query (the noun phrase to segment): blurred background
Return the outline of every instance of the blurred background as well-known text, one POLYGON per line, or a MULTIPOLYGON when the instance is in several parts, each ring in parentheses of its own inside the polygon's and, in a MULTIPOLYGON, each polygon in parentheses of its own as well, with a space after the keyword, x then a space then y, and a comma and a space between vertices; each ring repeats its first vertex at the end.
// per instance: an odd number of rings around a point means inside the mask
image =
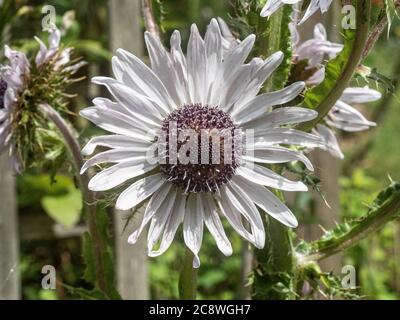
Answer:
MULTIPOLYGON (((85 230, 81 215, 81 199, 68 166, 63 163, 52 163, 58 170, 54 176, 52 168, 45 171, 30 167, 22 176, 14 177, 7 168, 7 162, 2 156, 0 165, 0 298, 45 299, 72 299, 77 297, 69 287, 90 287, 81 276, 83 272, 81 235, 85 230), (57 269, 57 290, 44 290, 41 285, 43 265, 52 265, 57 269)), ((71 119, 79 130, 82 146, 97 131, 76 114, 79 110, 90 105, 93 98, 102 94, 101 89, 90 84, 90 77, 110 74, 110 59, 114 50, 120 46, 147 60, 143 40, 144 24, 141 20, 140 0, 54 0, 40 1, 14 0, 11 6, 1 6, 0 28, 3 34, 2 43, 27 52, 35 52, 37 45, 33 38, 35 34, 46 40, 47 36, 41 29, 44 5, 54 6, 57 16, 57 24, 66 28, 63 45, 75 47, 75 56, 82 56, 89 64, 79 72, 85 79, 68 90, 76 95, 70 106, 71 119)), ((326 207, 319 195, 307 193, 288 199, 290 206, 300 219, 299 237, 309 240, 315 239, 337 222, 363 215, 379 191, 388 185, 390 180, 400 180, 400 112, 399 91, 385 94, 377 103, 359 107, 378 127, 367 132, 340 136, 346 159, 340 162, 323 152, 317 152, 312 155, 325 193, 331 208, 326 207)), ((146 259, 142 243, 132 247, 125 243, 126 232, 122 232, 125 221, 123 213, 116 213, 109 210, 109 231, 113 237, 116 256, 118 286, 125 298, 177 299, 178 295, 177 283, 183 254, 182 236, 179 232, 171 248, 162 256, 155 259, 146 259)), ((400 222, 391 224, 347 252, 324 263, 325 271, 334 270, 339 276, 344 265, 352 265, 356 268, 358 294, 371 299, 400 299, 400 222)), ((251 269, 248 258, 251 253, 238 235, 227 228, 234 248, 234 256, 226 258, 218 250, 207 232, 201 252, 202 265, 199 271, 199 298, 216 299, 248 298, 248 273, 251 269)), ((165 43, 174 29, 181 30, 185 49, 191 22, 196 22, 203 32, 210 19, 217 16, 224 18, 233 28, 235 35, 242 37, 246 31, 237 18, 236 1, 192 0, 157 0, 152 2, 165 43)), ((400 76, 400 25, 395 21, 390 31, 390 38, 384 34, 365 64, 375 69, 381 93, 390 89, 391 79, 397 83, 400 76)), ((340 16, 340 8, 334 8, 327 17, 316 16, 301 29, 301 36, 310 38, 314 22, 325 21, 332 41, 341 39, 335 26, 340 16)), ((61 149, 48 156, 50 161, 60 158, 61 149)), ((354 85, 365 86, 365 80, 355 79, 354 85)))

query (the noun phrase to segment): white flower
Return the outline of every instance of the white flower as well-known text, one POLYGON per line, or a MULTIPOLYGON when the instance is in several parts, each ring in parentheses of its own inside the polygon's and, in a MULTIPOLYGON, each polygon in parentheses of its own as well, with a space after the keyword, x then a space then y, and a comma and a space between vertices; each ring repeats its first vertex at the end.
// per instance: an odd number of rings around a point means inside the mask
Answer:
POLYGON ((300 43, 300 37, 296 26, 293 22, 288 25, 291 33, 291 35, 293 56, 296 62, 305 60, 308 62, 307 69, 314 69, 316 70, 311 77, 305 80, 307 86, 314 86, 319 84, 324 80, 325 74, 325 68, 323 64, 325 57, 332 59, 336 57, 343 49, 344 45, 331 42, 327 40, 327 34, 324 26, 320 23, 316 24, 314 28, 314 38, 308 40, 304 42, 300 43))
MULTIPOLYGON (((297 227, 297 221, 294 215, 268 188, 290 191, 306 191, 307 187, 302 182, 289 180, 267 168, 267 164, 301 161, 309 170, 313 169, 312 164, 302 153, 280 145, 293 145, 303 147, 314 147, 321 144, 321 139, 317 136, 292 129, 287 126, 316 118, 316 111, 295 107, 271 108, 287 103, 296 97, 304 88, 304 82, 297 82, 277 92, 258 94, 264 82, 279 65, 284 57, 281 51, 264 60, 257 58, 245 63, 255 41, 255 35, 249 36, 230 50, 225 51, 223 34, 217 20, 212 19, 203 41, 195 24, 192 28, 186 55, 182 52, 180 33, 176 30, 171 37, 170 51, 166 50, 158 38, 149 33, 144 34, 151 62, 151 69, 135 56, 119 48, 111 61, 115 78, 95 77, 92 82, 107 86, 116 102, 103 98, 94 99, 94 106, 81 111, 81 115, 112 134, 92 138, 82 151, 84 155, 91 155, 98 146, 110 149, 95 155, 84 164, 82 173, 90 167, 105 163, 112 164, 95 175, 89 182, 89 188, 94 191, 107 191, 127 183, 128 187, 117 197, 116 208, 129 211, 148 200, 141 225, 129 238, 129 243, 135 243, 146 225, 150 224, 148 235, 148 255, 159 256, 168 249, 180 224, 183 223, 184 241, 195 256, 194 267, 200 264, 198 256, 202 241, 204 224, 216 240, 218 248, 226 255, 232 254, 232 248, 222 226, 221 217, 225 218, 238 233, 258 248, 262 248, 266 240, 259 208, 289 227, 297 227), (184 163, 181 156, 177 163, 161 163, 157 158, 146 162, 146 157, 161 133, 169 137, 164 146, 171 143, 171 125, 174 121, 177 125, 176 136, 187 129, 212 131, 216 129, 227 132, 233 129, 254 130, 254 141, 247 141, 243 146, 247 150, 255 149, 254 154, 245 153, 241 162, 234 156, 232 162, 228 164, 218 155, 219 164, 202 164, 184 163)), ((184 150, 189 143, 182 143, 178 152, 184 150)), ((201 150, 196 147, 193 154, 199 154, 201 150)))
MULTIPOLYGON (((314 38, 301 43, 295 23, 290 23, 289 26, 291 32, 293 56, 296 62, 304 60, 308 62, 307 69, 312 70, 316 70, 308 79, 304 79, 307 86, 310 87, 318 85, 324 81, 325 75, 324 58, 333 59, 343 50, 343 45, 331 42, 327 40, 327 34, 324 26, 320 23, 316 24, 314 28, 314 38)), ((350 105, 351 103, 359 104, 376 101, 381 98, 381 93, 368 87, 360 88, 356 88, 350 87, 345 90, 342 96, 336 103, 324 120, 326 124, 333 128, 339 129, 350 132, 360 131, 368 129, 376 124, 367 120, 359 111, 350 105)), ((313 131, 313 133, 320 136, 326 143, 319 147, 326 150, 333 155, 341 159, 344 157, 334 132, 328 127, 319 123, 313 131)))
MULTIPOLYGON (((329 127, 338 129, 349 132, 355 132, 367 130, 371 127, 376 126, 376 123, 369 121, 355 108, 349 104, 361 104, 376 101, 381 98, 381 93, 366 86, 367 87, 350 87, 346 89, 340 99, 335 104, 328 114, 324 119, 325 122, 329 127)), ((331 154, 341 159, 344 157, 333 131, 325 125, 320 124, 314 131, 314 133, 321 136, 330 147, 329 150, 331 154)))
MULTIPOLYGON (((286 4, 295 5, 299 4, 303 0, 267 0, 267 1, 261 12, 261 17, 268 17, 278 10, 286 4)), ((311 0, 309 5, 300 23, 300 24, 304 22, 316 12, 319 10, 323 13, 327 12, 333 0, 311 0)))

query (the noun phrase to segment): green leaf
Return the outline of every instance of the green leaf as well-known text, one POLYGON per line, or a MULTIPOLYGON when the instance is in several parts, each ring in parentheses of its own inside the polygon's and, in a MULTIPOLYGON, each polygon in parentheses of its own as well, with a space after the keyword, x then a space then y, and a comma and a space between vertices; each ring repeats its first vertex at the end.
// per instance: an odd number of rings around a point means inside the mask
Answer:
POLYGON ((326 67, 325 80, 319 85, 305 92, 304 102, 305 106, 312 109, 316 108, 324 99, 329 92, 333 89, 341 74, 348 60, 352 50, 352 44, 355 38, 355 30, 346 30, 344 34, 344 48, 340 54, 334 59, 327 63, 326 67))
POLYGON ((49 216, 53 218, 57 222, 67 227, 71 227, 75 225, 79 222, 81 216, 82 208, 82 199, 81 192, 73 187, 68 194, 59 196, 47 196, 43 197, 41 203, 43 208, 49 216))
POLYGON ((18 200, 19 206, 24 207, 33 206, 38 203, 40 203, 42 198, 46 196, 62 196, 68 194, 72 187, 74 189, 74 181, 70 178, 64 175, 56 175, 52 178, 45 174, 37 175, 26 173, 23 175, 18 177, 18 185, 19 195, 18 200))

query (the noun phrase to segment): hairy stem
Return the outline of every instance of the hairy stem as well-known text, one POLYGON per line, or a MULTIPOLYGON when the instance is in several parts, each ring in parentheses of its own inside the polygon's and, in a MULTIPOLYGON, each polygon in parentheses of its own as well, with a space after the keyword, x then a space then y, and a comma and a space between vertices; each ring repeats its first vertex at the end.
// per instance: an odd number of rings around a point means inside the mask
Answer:
MULTIPOLYGON (((265 212, 260 212, 263 216, 264 227, 266 235, 266 243, 264 248, 260 250, 254 249, 254 255, 256 261, 253 276, 252 294, 254 299, 265 300, 278 300, 293 299, 293 284, 290 278, 294 275, 293 254, 293 250, 291 238, 292 235, 289 229, 273 218, 269 218, 265 212), (283 285, 287 290, 279 290, 279 285, 283 285)), ((288 19, 292 10, 290 6, 286 6, 277 11, 269 20, 263 19, 259 32, 261 38, 258 53, 261 57, 266 57, 279 50, 287 52, 286 60, 291 61, 291 50, 286 47, 291 44, 287 41, 291 35, 283 27, 289 23, 288 19)), ((286 75, 283 79, 276 78, 277 82, 282 87, 287 79, 289 68, 278 73, 286 75)), ((264 89, 267 91, 271 90, 282 89, 275 86, 271 79, 266 85, 264 89)), ((283 194, 279 190, 275 190, 276 195, 284 202, 283 194)), ((274 168, 278 171, 278 167, 274 168)))
POLYGON ((356 244, 363 239, 377 232, 378 231, 389 222, 397 219, 400 215, 400 193, 398 190, 380 207, 362 219, 352 228, 346 233, 338 237, 328 244, 322 246, 318 249, 304 257, 302 257, 302 261, 318 261, 329 257, 339 252, 346 250, 356 244))
POLYGON ((155 21, 153 11, 151 0, 143 0, 142 3, 142 7, 143 15, 146 27, 146 30, 158 37, 159 37, 159 30, 158 26, 155 21))
POLYGON ((180 299, 185 300, 192 300, 196 299, 197 285, 197 269, 193 268, 193 262, 194 256, 190 249, 186 248, 184 259, 179 281, 179 289, 180 299))
POLYGON ((40 104, 39 107, 40 111, 50 120, 54 123, 63 137, 73 159, 73 163, 80 189, 82 193, 84 208, 86 214, 88 227, 92 239, 94 256, 96 267, 96 273, 97 285, 99 289, 109 296, 110 294, 104 269, 103 257, 103 253, 107 251, 106 246, 100 234, 99 228, 97 223, 96 214, 95 194, 87 188, 88 185, 89 177, 87 173, 80 175, 79 173, 83 163, 80 146, 78 142, 70 128, 64 120, 52 107, 47 104, 40 104))
POLYGON ((311 121, 298 126, 298 130, 308 131, 315 127, 329 112, 334 105, 340 98, 344 91, 347 87, 362 59, 365 46, 367 41, 371 16, 371 0, 360 0, 356 2, 356 17, 357 21, 356 26, 356 32, 351 54, 350 55, 347 63, 343 69, 341 75, 337 80, 335 85, 327 95, 325 98, 315 109, 318 113, 318 117, 311 121))
MULTIPOLYGON (((381 12, 381 17, 380 17, 375 25, 370 32, 362 55, 362 59, 365 59, 368 55, 380 37, 383 32, 386 28, 388 24, 388 17, 385 11, 385 9, 384 8, 382 14, 381 12)), ((400 1, 396 0, 394 5, 395 5, 396 10, 400 5, 400 1)))
POLYGON ((264 212, 266 221, 264 225, 267 238, 265 248, 261 250, 255 250, 256 262, 256 266, 254 271, 253 298, 259 300, 286 300, 295 298, 294 291, 295 286, 292 280, 294 277, 294 263, 292 241, 292 237, 290 229, 282 224, 278 221, 267 216, 264 212), (286 290, 278 290, 278 285, 283 285, 286 290))

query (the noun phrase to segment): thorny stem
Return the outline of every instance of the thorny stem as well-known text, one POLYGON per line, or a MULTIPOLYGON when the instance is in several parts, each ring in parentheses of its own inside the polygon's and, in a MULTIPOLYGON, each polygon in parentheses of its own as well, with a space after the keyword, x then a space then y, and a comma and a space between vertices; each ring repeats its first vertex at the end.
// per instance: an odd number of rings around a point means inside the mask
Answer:
POLYGON ((142 3, 142 8, 144 20, 145 20, 146 30, 158 37, 160 36, 159 31, 159 29, 155 21, 152 7, 151 0, 143 0, 142 3))
POLYGON ((393 197, 373 213, 367 216, 361 221, 356 224, 351 230, 333 241, 332 243, 301 258, 302 263, 307 262, 318 261, 329 257, 339 252, 346 250, 356 244, 361 240, 372 234, 376 233, 378 231, 389 222, 394 220, 400 216, 400 192, 396 192, 393 197))
MULTIPOLYGON (((388 18, 387 13, 383 12, 381 17, 372 29, 370 33, 369 34, 362 56, 362 60, 366 58, 376 43, 387 26, 388 24, 388 18)), ((400 7, 400 0, 396 0, 395 2, 395 6, 396 8, 400 7)))
POLYGON ((193 262, 194 256, 190 249, 186 248, 183 265, 179 281, 179 289, 180 299, 185 300, 192 300, 196 299, 197 285, 197 269, 193 268, 193 262))
POLYGON ((74 167, 82 195, 87 219, 88 228, 92 239, 94 256, 96 267, 96 276, 98 288, 107 295, 110 296, 109 288, 108 287, 105 272, 103 268, 103 253, 107 251, 106 246, 100 234, 96 216, 95 194, 87 188, 88 185, 89 177, 87 173, 80 175, 79 173, 83 163, 80 146, 72 131, 62 117, 48 104, 40 104, 39 107, 40 111, 50 120, 54 123, 62 135, 69 150, 73 160, 74 167))
POLYGON ((352 50, 347 63, 344 68, 340 76, 337 80, 335 85, 326 96, 325 99, 314 109, 318 112, 318 116, 313 120, 298 126, 298 130, 308 131, 315 127, 328 113, 334 105, 340 98, 354 74, 362 59, 365 46, 367 41, 371 16, 371 0, 360 0, 356 2, 356 32, 352 50))

